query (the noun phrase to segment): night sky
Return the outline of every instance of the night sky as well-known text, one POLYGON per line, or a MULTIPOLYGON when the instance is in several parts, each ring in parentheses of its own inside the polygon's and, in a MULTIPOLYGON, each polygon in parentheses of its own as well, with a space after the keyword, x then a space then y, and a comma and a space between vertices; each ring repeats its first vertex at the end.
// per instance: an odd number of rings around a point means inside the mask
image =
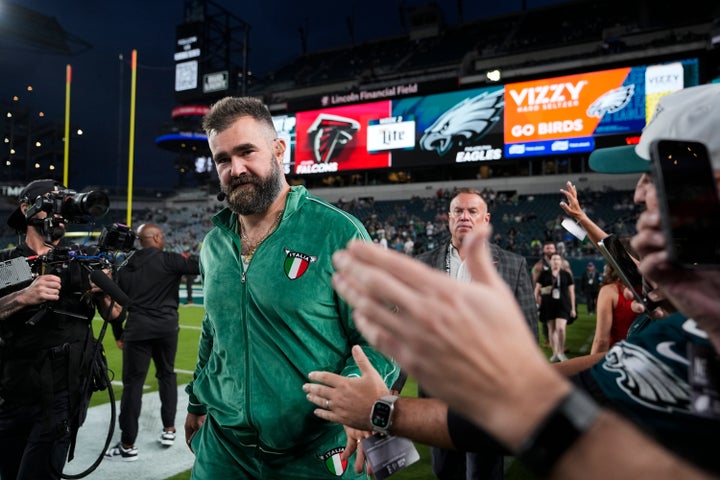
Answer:
MULTIPOLYGON (((91 44, 92 48, 73 56, 58 55, 0 41, 0 96, 9 101, 14 94, 35 110, 45 112, 47 118, 62 124, 65 112, 65 67, 72 64, 71 124, 83 129, 84 135, 71 141, 70 187, 79 190, 89 185, 114 186, 127 184, 130 81, 130 58, 132 49, 138 49, 137 94, 135 129, 135 187, 172 188, 178 180, 174 165, 175 155, 157 148, 154 143, 161 126, 171 122, 170 112, 174 106, 174 71, 175 27, 184 21, 183 2, 179 0, 125 0, 121 2, 90 2, 83 0, 16 0, 18 4, 55 18, 65 31, 91 44), (35 89, 29 94, 25 88, 30 84, 35 89)), ((348 2, 267 0, 260 1, 216 1, 251 26, 249 65, 254 74, 261 75, 282 65, 300 54, 301 44, 298 30, 301 26, 307 33, 307 47, 311 51, 351 44, 347 18, 352 17, 357 42, 402 34, 399 7, 428 3, 419 1, 356 0, 348 2)), ((465 1, 463 5, 463 16, 466 21, 507 13, 520 8, 521 1, 465 1)), ((458 24, 458 0, 439 1, 449 25, 458 24)), ((550 0, 527 1, 529 9, 558 1, 550 0)), ((0 16, 5 0, 0 0, 0 16)))

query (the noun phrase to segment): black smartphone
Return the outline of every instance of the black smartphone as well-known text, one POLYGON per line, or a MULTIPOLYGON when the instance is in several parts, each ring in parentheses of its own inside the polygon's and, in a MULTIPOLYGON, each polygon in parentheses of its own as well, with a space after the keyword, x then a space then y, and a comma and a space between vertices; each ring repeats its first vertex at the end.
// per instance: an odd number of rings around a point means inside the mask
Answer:
POLYGON ((598 247, 603 256, 609 264, 615 271, 625 285, 632 291, 636 301, 643 305, 649 312, 657 306, 646 297, 649 290, 640 273, 635 262, 620 241, 614 234, 611 234, 598 242, 598 247))
POLYGON ((708 151, 704 144, 698 142, 677 140, 656 140, 651 145, 652 168, 661 217, 662 226, 667 242, 667 248, 671 262, 681 266, 695 268, 716 268, 720 266, 720 199, 708 151))

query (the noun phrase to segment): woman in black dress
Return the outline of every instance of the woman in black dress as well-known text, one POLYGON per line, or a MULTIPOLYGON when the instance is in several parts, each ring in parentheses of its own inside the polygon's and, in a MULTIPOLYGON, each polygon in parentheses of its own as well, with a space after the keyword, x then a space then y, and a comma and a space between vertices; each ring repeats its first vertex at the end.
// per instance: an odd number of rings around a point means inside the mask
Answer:
POLYGON ((550 344, 553 354, 549 361, 553 362, 567 360, 565 353, 566 324, 568 320, 576 315, 575 302, 575 294, 573 278, 570 273, 562 269, 563 259, 559 254, 554 254, 550 260, 550 270, 545 270, 540 273, 535 286, 535 293, 536 301, 540 305, 539 320, 547 323, 550 344))

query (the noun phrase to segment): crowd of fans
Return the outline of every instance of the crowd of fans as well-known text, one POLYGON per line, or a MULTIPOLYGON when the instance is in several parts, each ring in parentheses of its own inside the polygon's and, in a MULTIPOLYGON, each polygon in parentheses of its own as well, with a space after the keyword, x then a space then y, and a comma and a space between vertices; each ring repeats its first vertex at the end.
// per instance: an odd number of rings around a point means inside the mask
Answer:
MULTIPOLYGON (((559 198, 557 194, 519 195, 514 192, 497 192, 487 188, 482 191, 492 216, 491 221, 494 229, 493 242, 505 249, 527 257, 540 257, 543 242, 553 241, 565 257, 573 258, 596 257, 597 253, 590 242, 579 240, 562 227, 561 223, 566 217, 558 206, 559 198)), ((361 219, 375 242, 414 256, 433 249, 450 236, 447 230, 449 201, 454 192, 444 188, 431 197, 414 197, 407 201, 372 201, 368 199, 341 200, 336 204, 361 219)), ((607 231, 623 236, 632 234, 638 211, 632 200, 632 193, 607 189, 603 191, 586 191, 580 193, 582 204, 587 206, 588 213, 607 231)))
MULTIPOLYGON (((597 253, 590 242, 581 242, 562 227, 561 223, 566 217, 557 205, 561 198, 556 194, 520 195, 515 192, 496 191, 487 188, 482 191, 492 216, 491 221, 494 229, 493 242, 505 249, 527 257, 539 257, 545 241, 554 241, 565 258, 597 258, 597 253)), ((440 189, 431 197, 412 197, 408 200, 376 201, 371 198, 340 199, 335 203, 338 207, 353 214, 363 222, 374 241, 395 250, 414 256, 435 248, 450 236, 447 229, 449 202, 453 195, 453 190, 440 189)), ((133 225, 151 222, 158 224, 166 233, 166 248, 175 252, 196 254, 199 250, 203 237, 212 227, 211 216, 221 208, 220 204, 188 203, 178 207, 166 206, 137 210, 133 216, 133 225)), ((638 211, 632 200, 632 192, 607 190, 601 191, 587 190, 579 193, 581 202, 589 216, 597 220, 598 225, 606 231, 623 236, 632 235, 638 211)), ((2 233, 2 247, 15 243, 16 237, 6 227, 2 233)), ((124 218, 124 212, 110 212, 114 219, 124 218)), ((112 223, 113 219, 105 219, 105 223, 112 223)))

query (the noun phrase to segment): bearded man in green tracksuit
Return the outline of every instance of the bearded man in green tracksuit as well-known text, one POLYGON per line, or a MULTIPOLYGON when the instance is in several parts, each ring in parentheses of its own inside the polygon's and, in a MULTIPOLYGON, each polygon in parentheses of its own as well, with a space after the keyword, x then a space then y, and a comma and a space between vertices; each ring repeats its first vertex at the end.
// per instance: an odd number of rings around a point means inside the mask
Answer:
MULTIPOLYGON (((289 479, 360 478, 339 458, 346 445, 355 445, 357 432, 345 432, 341 425, 321 420, 312 413, 315 406, 306 400, 302 387, 311 371, 328 370, 347 376, 360 376, 351 354, 352 345, 360 344, 389 386, 400 373, 393 363, 369 347, 352 322, 351 309, 331 288, 331 255, 355 238, 370 239, 365 229, 356 218, 309 194, 304 187, 289 187, 281 168, 286 142, 278 138, 270 114, 261 102, 251 98, 228 97, 216 103, 202 121, 228 206, 213 217, 214 228, 206 235, 200 257, 206 309, 194 378, 187 388, 190 400, 185 428, 186 440, 196 455, 192 479, 289 479)), ((325 408, 332 409, 332 404, 326 401, 325 408)))

